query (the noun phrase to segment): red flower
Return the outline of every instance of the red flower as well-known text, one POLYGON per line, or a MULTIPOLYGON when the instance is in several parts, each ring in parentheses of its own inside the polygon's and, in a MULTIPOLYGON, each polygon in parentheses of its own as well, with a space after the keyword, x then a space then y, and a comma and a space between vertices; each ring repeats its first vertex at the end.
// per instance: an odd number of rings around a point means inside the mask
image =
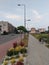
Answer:
POLYGON ((19 61, 15 64, 11 64, 14 65, 23 65, 25 64, 19 61))
POLYGON ((20 42, 20 45, 23 46, 24 46, 24 42, 20 42))
POLYGON ((13 48, 15 48, 17 46, 17 42, 13 43, 13 48))
POLYGON ((18 61, 16 65, 24 65, 24 63, 23 63, 19 61, 19 63, 18 61))

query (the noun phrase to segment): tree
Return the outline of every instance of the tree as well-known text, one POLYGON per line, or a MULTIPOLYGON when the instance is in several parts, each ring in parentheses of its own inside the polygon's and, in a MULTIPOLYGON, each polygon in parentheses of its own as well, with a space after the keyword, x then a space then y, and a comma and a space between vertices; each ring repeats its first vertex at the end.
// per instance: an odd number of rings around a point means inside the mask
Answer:
POLYGON ((15 28, 14 33, 18 34, 20 32, 18 32, 17 28, 15 28))
POLYGON ((22 32, 27 32, 27 30, 24 26, 21 26, 17 27, 18 30, 22 30, 22 32))

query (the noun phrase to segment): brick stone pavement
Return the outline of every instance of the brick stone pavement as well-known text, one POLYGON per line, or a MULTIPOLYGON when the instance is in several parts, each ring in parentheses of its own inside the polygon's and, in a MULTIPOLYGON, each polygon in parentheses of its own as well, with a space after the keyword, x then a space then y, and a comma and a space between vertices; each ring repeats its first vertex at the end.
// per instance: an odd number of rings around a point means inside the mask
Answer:
POLYGON ((28 65, 49 65, 49 49, 42 44, 36 39, 31 35, 29 35, 28 48, 28 58, 27 56, 28 61, 28 65))

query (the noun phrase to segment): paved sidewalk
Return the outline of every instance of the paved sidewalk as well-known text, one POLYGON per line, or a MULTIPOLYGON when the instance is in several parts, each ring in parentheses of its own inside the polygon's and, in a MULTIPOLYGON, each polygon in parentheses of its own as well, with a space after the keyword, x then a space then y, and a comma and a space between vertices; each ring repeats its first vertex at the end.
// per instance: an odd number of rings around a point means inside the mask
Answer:
POLYGON ((29 35, 28 48, 28 62, 29 64, 27 65, 49 65, 49 49, 42 44, 40 44, 40 42, 31 35, 29 35))

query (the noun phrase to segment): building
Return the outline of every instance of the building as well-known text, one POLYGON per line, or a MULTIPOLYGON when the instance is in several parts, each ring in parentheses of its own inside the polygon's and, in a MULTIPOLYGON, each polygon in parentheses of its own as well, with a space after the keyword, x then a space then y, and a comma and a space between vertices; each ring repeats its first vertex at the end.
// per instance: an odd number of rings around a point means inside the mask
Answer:
POLYGON ((3 33, 5 31, 9 33, 14 32, 15 27, 11 24, 6 21, 0 21, 0 33, 3 33))
POLYGON ((31 28, 30 34, 31 33, 36 33, 36 29, 35 28, 31 28))
POLYGON ((45 32, 45 28, 41 28, 39 29, 38 29, 40 33, 45 32))
POLYGON ((46 31, 45 28, 39 28, 37 31, 36 28, 31 28, 30 34, 31 33, 41 33, 46 31))

